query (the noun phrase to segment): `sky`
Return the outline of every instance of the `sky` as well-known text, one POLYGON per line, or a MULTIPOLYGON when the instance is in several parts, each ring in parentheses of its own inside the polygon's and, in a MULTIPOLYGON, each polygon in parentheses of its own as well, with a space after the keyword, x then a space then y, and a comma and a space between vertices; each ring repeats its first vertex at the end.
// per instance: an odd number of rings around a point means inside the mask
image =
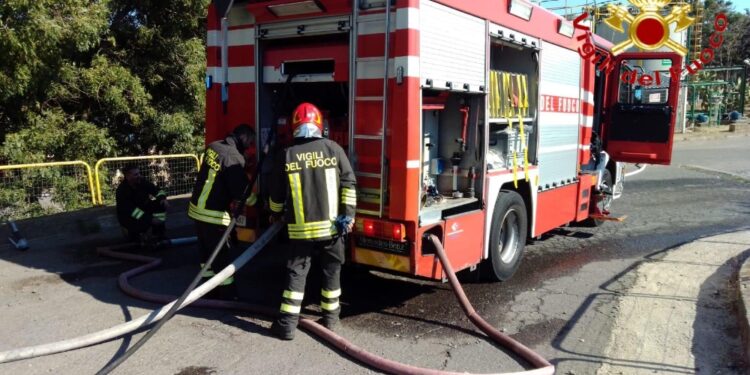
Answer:
MULTIPOLYGON (((533 3, 538 4, 541 2, 541 6, 554 11, 556 13, 564 15, 565 9, 553 9, 556 8, 562 8, 566 6, 572 6, 576 7, 568 10, 569 14, 576 13, 580 13, 581 9, 578 7, 586 4, 593 5, 594 0, 532 0, 533 3)), ((746 8, 750 8, 750 0, 732 0, 732 2, 736 11, 741 11, 746 8)), ((626 4, 628 0, 596 0, 596 4, 601 4, 611 2, 615 3, 619 2, 622 4, 626 4)))

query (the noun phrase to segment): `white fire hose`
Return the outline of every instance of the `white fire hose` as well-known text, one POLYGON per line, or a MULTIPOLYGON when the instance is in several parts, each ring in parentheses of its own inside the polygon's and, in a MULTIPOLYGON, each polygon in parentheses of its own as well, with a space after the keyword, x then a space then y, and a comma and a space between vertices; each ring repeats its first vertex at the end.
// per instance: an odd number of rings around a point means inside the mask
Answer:
MULTIPOLYGON (((136 319, 97 332, 74 338, 51 343, 21 348, 0 352, 0 363, 9 362, 63 352, 97 344, 119 337, 147 326, 160 320, 176 301, 175 301, 136 319)), ((260 238, 243 252, 237 259, 213 277, 195 289, 186 299, 179 309, 183 308, 218 286, 256 255, 277 233, 284 224, 276 223, 266 230, 260 238)))

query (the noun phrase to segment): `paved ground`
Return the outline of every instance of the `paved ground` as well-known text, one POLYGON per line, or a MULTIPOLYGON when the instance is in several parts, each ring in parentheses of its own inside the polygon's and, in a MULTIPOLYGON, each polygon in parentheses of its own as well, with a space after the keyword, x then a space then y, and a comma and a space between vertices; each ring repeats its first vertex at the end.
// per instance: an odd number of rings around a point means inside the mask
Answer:
POLYGON ((633 277, 632 286, 618 293, 618 303, 615 309, 613 326, 604 354, 606 359, 597 374, 652 374, 656 368, 663 372, 682 373, 696 372, 710 374, 740 372, 742 353, 737 321, 733 310, 738 291, 735 276, 741 258, 750 250, 750 230, 708 237, 651 256, 626 274, 633 277))
MULTIPOLYGON (((707 302, 707 308, 697 301, 665 300, 663 307, 694 304, 696 317, 685 316, 689 326, 677 325, 686 333, 677 349, 697 357, 694 365, 639 356, 649 351, 615 357, 613 352, 630 325, 629 308, 653 264, 671 265, 672 248, 711 236, 750 229, 750 182, 727 174, 680 166, 694 165, 745 176, 750 168, 750 147, 745 137, 714 140, 681 142, 675 145, 674 167, 653 167, 627 181, 625 195, 614 206, 618 213, 630 216, 626 222, 597 228, 566 228, 530 246, 517 276, 503 284, 475 282, 472 275, 463 275, 468 296, 486 319, 554 361, 560 374, 629 373, 636 369, 668 373, 704 373, 708 367, 715 373, 740 373, 743 364, 736 361, 700 368, 710 354, 733 353, 733 333, 711 328, 729 339, 706 341, 713 336, 696 333, 695 321, 706 319, 723 324, 732 324, 714 312, 731 308, 724 299, 711 297, 712 289, 727 272, 727 260, 699 259, 694 266, 704 273, 704 282, 685 286, 681 292, 700 290, 698 300, 707 302), (723 265, 706 278, 711 265, 723 265), (707 289, 708 300, 700 298, 707 289)), ((86 243, 68 241, 74 232, 48 224, 44 240, 33 242, 30 252, 18 253, 0 244, 0 350, 66 338, 105 328, 143 314, 155 305, 125 297, 116 289, 115 276, 133 265, 94 256, 94 244, 106 242, 112 229, 104 227, 106 233, 86 237, 86 243)), ((355 343, 385 357, 420 366, 457 371, 496 372, 522 369, 519 363, 474 332, 455 303, 447 285, 348 270, 345 276, 344 316, 341 334, 355 343)), ((267 336, 268 321, 233 313, 191 309, 174 320, 116 373, 194 374, 277 373, 370 373, 374 371, 354 363, 304 333, 290 344, 267 336)), ((93 373, 133 342, 140 334, 70 353, 0 365, 0 373, 93 373)), ((164 251, 165 267, 135 281, 139 286, 157 291, 177 293, 186 285, 197 261, 194 247, 164 251)), ((278 275, 273 272, 277 254, 270 250, 240 275, 244 299, 276 305, 278 275)), ((189 227, 175 228, 176 232, 189 233, 189 227)), ((653 294, 670 293, 667 286, 653 294)))

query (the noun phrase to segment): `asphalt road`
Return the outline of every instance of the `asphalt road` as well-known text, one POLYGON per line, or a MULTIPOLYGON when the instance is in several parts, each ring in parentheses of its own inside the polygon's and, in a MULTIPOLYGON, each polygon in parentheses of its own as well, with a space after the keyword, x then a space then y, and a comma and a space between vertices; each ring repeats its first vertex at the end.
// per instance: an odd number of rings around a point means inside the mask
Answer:
MULTIPOLYGON (((504 283, 465 283, 467 294, 482 315, 492 324, 537 350, 555 363, 560 374, 593 374, 607 359, 604 352, 617 308, 616 296, 633 282, 627 272, 661 251, 703 237, 750 227, 750 178, 741 179, 750 174, 750 147, 747 136, 715 140, 706 140, 676 143, 672 166, 653 166, 627 180, 623 197, 614 203, 613 210, 617 215, 628 215, 624 223, 608 223, 599 228, 566 228, 559 230, 551 237, 528 246, 522 265, 513 279, 504 283)), ((493 347, 461 332, 454 327, 469 328, 457 307, 453 306, 448 288, 436 288, 405 300, 404 305, 391 307, 377 312, 363 313, 347 319, 347 327, 394 336, 403 344, 433 341, 445 346, 443 353, 434 357, 434 367, 481 372, 517 369, 509 359, 492 353, 493 347)), ((633 364, 634 368, 666 371, 655 364, 633 364)), ((694 369, 673 369, 673 373, 692 373, 694 369)), ((732 350, 715 343, 714 350, 732 350)), ((730 369, 740 364, 728 363, 730 369)), ((351 304, 364 310, 360 303, 351 304)))
MULTIPOLYGON (((617 295, 634 283, 627 271, 662 251, 702 237, 750 228, 750 181, 742 178, 750 176, 748 137, 676 143, 672 167, 651 167, 626 182, 625 195, 612 206, 616 214, 629 216, 624 223, 608 223, 599 228, 565 228, 527 247, 524 261, 514 278, 504 283, 482 283, 469 274, 462 276, 468 297, 486 320, 541 353, 557 366, 559 374, 594 374, 607 360, 605 349, 617 308, 617 295)), ((524 369, 516 359, 486 341, 464 317, 447 285, 350 270, 344 274, 343 319, 339 333, 358 345, 384 357, 422 367, 445 370, 493 373, 524 369)), ((124 297, 115 286, 115 275, 133 265, 98 258, 76 247, 66 246, 57 265, 43 252, 62 245, 50 241, 35 246, 38 268, 23 264, 19 255, 4 251, 0 281, 9 280, 0 290, 3 299, 0 350, 71 337, 107 327, 138 316, 156 306, 124 297), (10 280, 20 273, 23 279, 10 280)), ((371 373, 375 370, 360 365, 302 332, 293 342, 282 342, 268 335, 269 321, 228 312, 191 309, 171 322, 115 373, 196 374, 283 373, 306 374, 331 373, 371 373)), ((0 373, 93 373, 142 334, 73 352, 0 365, 0 373)), ((194 248, 165 251, 165 267, 135 281, 141 288, 175 294, 185 286, 196 261, 194 248)), ((240 274, 244 299, 276 305, 279 276, 272 272, 276 254, 265 252, 263 266, 251 266, 240 274)), ((633 368, 663 370, 653 363, 632 363, 633 368)), ((673 373, 693 373, 690 368, 671 368, 673 373)), ((318 293, 313 283, 308 290, 313 297, 318 293)), ((713 349, 725 350, 718 341, 713 349)))

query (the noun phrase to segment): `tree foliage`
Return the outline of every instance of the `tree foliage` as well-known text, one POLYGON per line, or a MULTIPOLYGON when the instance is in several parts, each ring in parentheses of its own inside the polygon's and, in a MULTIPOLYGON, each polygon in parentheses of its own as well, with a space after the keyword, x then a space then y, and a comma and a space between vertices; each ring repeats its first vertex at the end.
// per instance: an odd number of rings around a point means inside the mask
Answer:
POLYGON ((721 45, 714 53, 714 60, 710 65, 717 66, 728 66, 743 65, 742 59, 750 58, 750 9, 736 9, 731 1, 723 0, 706 0, 703 5, 704 9, 702 24, 701 43, 703 49, 710 48, 710 36, 715 30, 714 21, 717 14, 724 13, 727 17, 729 24, 727 29, 723 33, 723 41, 721 45))
POLYGON ((196 152, 202 144, 204 105, 203 77, 205 70, 204 41, 207 0, 3 0, 0 4, 0 164, 76 159, 93 160, 104 156, 158 153, 196 152))

